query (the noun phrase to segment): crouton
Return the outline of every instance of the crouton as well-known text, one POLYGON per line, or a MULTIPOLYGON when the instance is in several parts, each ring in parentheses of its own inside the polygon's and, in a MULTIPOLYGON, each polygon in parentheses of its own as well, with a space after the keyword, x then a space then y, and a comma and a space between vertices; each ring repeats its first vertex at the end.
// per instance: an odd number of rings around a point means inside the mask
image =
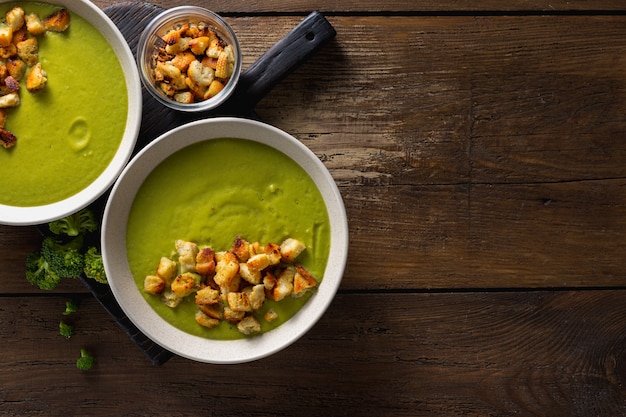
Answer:
POLYGON ((214 282, 221 287, 230 287, 232 282, 238 274, 239 270, 239 263, 235 255, 230 251, 224 252, 216 253, 216 262, 214 282))
POLYGON ((11 44, 12 40, 13 30, 10 26, 4 25, 0 25, 0 47, 7 47, 11 44))
POLYGON ((187 92, 174 92, 173 99, 179 103, 188 104, 190 104, 194 102, 194 96, 191 92, 185 91, 187 92))
POLYGON ((10 148, 14 146, 16 144, 17 140, 16 136, 14 135, 9 131, 3 128, 1 129, 0 130, 0 144, 5 148, 10 148))
POLYGON ((269 243, 265 246, 264 251, 264 252, 268 257, 268 258, 270 265, 274 265, 278 264, 281 260, 281 253, 280 246, 274 243, 269 243))
MULTIPOLYGON (((37 38, 33 37, 17 43, 16 45, 17 53, 18 57, 31 67, 38 63, 38 43, 37 38)), ((9 46, 0 44, 0 46, 9 46)))
POLYGON ((16 79, 9 75, 5 79, 5 85, 7 89, 11 92, 18 92, 20 87, 19 83, 16 79))
POLYGON ((278 318, 278 314, 276 313, 274 309, 270 309, 265 313, 264 318, 264 319, 266 322, 270 322, 278 318))
POLYGON ((211 328, 213 328, 219 325, 220 320, 209 316, 202 311, 198 311, 195 316, 195 319, 198 324, 204 327, 211 328))
POLYGON ((161 277, 154 275, 147 275, 144 280, 144 291, 149 294, 156 295, 161 294, 165 290, 166 286, 166 282, 161 277))
POLYGON ((243 319, 244 318, 246 313, 242 311, 236 311, 232 310, 229 306, 225 306, 223 312, 223 318, 227 321, 231 323, 236 323, 243 319))
POLYGON ((43 23, 39 17, 39 16, 33 13, 31 13, 26 16, 25 20, 27 31, 32 35, 37 36, 43 34, 46 30, 43 23))
POLYGON ((209 247, 205 247, 200 250, 196 256, 196 270, 199 274, 206 275, 210 275, 214 273, 216 264, 214 251, 209 247))
POLYGON ((196 292, 195 299, 195 303, 198 305, 210 305, 215 304, 220 302, 220 295, 219 291, 214 289, 210 287, 204 287, 196 292))
POLYGON ((223 90, 224 86, 224 84, 218 80, 214 79, 208 87, 208 88, 204 94, 203 97, 205 100, 213 97, 223 90))
POLYGON ((17 54, 17 47, 13 43, 6 47, 0 47, 0 58, 5 59, 11 58, 17 54))
POLYGON ((262 277, 262 273, 258 270, 250 268, 247 263, 239 263, 239 272, 241 277, 246 281, 251 284, 260 284, 262 277))
POLYGON ((71 19, 70 13, 65 9, 61 9, 54 12, 45 18, 44 17, 43 24, 47 31, 56 32, 63 32, 69 27, 71 19))
POLYGON ((294 275, 293 284, 293 296, 298 297, 302 296, 307 290, 316 286, 317 282, 310 272, 301 265, 297 264, 295 267, 296 270, 294 275))
POLYGON ((175 43, 171 44, 168 43, 165 47, 165 51, 167 54, 174 55, 178 53, 183 52, 189 49, 189 45, 192 39, 188 37, 179 37, 175 43))
POLYGON ((298 256, 307 248, 304 243, 296 239, 292 238, 287 238, 281 243, 280 247, 281 257, 284 262, 289 263, 293 263, 298 256))
POLYGON ((162 293, 161 297, 161 301, 166 305, 171 308, 176 308, 183 301, 183 297, 179 297, 172 291, 167 289, 162 293))
POLYGON ((260 253, 250 257, 246 263, 250 269, 254 270, 261 271, 271 265, 270 259, 268 255, 264 253, 260 253))
POLYGON ((157 267, 156 274, 163 279, 166 283, 170 284, 174 280, 178 273, 178 267, 175 261, 174 261, 169 258, 165 257, 161 257, 160 261, 157 267))
POLYGON ((27 77, 26 84, 27 90, 31 92, 37 91, 43 89, 47 82, 47 73, 42 67, 40 63, 36 63, 31 69, 27 77))
POLYGON ((189 48, 193 54, 198 55, 203 55, 208 47, 209 46, 210 38, 206 36, 200 36, 190 40, 189 44, 189 48))
POLYGON ((27 68, 27 66, 25 62, 18 58, 13 59, 8 59, 6 63, 6 67, 9 75, 18 81, 19 81, 23 78, 27 68))
POLYGON ((221 303, 216 303, 218 304, 200 305, 198 306, 199 310, 206 314, 208 316, 219 320, 223 319, 223 307, 221 303))
POLYGON ((236 255, 240 262, 245 262, 249 259, 250 255, 250 243, 241 237, 239 235, 233 242, 231 247, 231 251, 236 255))
POLYGON ((197 289, 200 282, 200 278, 199 275, 191 272, 186 272, 177 276, 173 281, 171 285, 171 289, 179 298, 183 298, 192 293, 197 289))
POLYGON ((15 107, 19 105, 20 103, 20 99, 18 94, 16 93, 11 93, 0 96, 0 108, 6 108, 15 107))
POLYGON ((25 13, 22 7, 16 6, 10 10, 6 12, 5 17, 6 24, 11 28, 14 32, 18 30, 24 25, 25 19, 25 13))
POLYGON ((259 322, 252 316, 246 316, 237 324, 237 328, 239 332, 245 335, 249 335, 255 333, 261 332, 261 327, 259 322))
POLYGON ((291 265, 286 268, 278 275, 276 284, 271 292, 271 298, 276 301, 280 301, 292 293, 293 289, 293 282, 295 274, 295 268, 291 265))
POLYGON ((166 63, 158 62, 155 70, 163 76, 165 81, 169 84, 176 90, 184 90, 187 86, 185 81, 185 77, 178 68, 171 63, 166 63))
POLYGON ((182 72, 181 73, 187 71, 191 62, 195 61, 196 59, 195 55, 188 51, 185 52, 177 53, 171 61, 168 61, 182 72))
POLYGON ((199 60, 193 60, 189 65, 187 72, 189 79, 196 85, 200 87, 208 87, 212 82, 214 78, 214 72, 211 68, 204 66, 199 60))
POLYGON ((230 309, 236 312, 250 312, 252 309, 248 297, 245 293, 241 292, 228 292, 227 299, 228 305, 230 309))
POLYGON ((198 245, 193 242, 190 242, 182 240, 175 240, 175 246, 176 250, 179 256, 178 261, 182 272, 196 272, 196 257, 199 251, 198 245))
POLYGON ((263 284, 259 284, 251 287, 246 287, 242 292, 247 296, 250 307, 253 311, 260 309, 263 305, 265 301, 265 290, 263 284))
POLYGON ((7 115, 7 109, 5 108, 0 108, 0 129, 4 129, 5 125, 6 125, 7 115))

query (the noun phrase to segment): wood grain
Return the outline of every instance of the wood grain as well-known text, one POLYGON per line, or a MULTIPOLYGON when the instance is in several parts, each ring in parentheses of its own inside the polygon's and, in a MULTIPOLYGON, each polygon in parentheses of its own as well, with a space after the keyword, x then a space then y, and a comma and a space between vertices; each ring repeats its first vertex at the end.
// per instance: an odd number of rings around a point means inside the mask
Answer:
POLYGON ((485 416, 541 415, 560 416, 617 415, 626 412, 626 357, 623 324, 626 320, 625 291, 557 292, 551 291, 503 293, 345 294, 338 297, 322 320, 301 340, 277 355, 248 364, 225 366, 196 363, 177 357, 160 367, 152 366, 91 298, 83 299, 74 319, 76 334, 68 341, 57 333, 65 297, 3 297, 0 301, 0 320, 3 330, 3 354, 0 358, 0 408, 4 416, 40 415, 53 416, 78 415, 111 415, 122 409, 125 415, 197 415, 203 413, 227 416, 258 415, 290 416, 296 414, 346 416, 420 416, 480 415, 485 416), (91 373, 81 373, 73 365, 81 347, 91 349, 99 361, 91 373))
MULTIPOLYGON (((313 2, 306 0, 293 0, 287 1, 269 0, 240 0, 236 1, 220 0, 215 0, 208 3, 203 0, 155 0, 151 2, 163 7, 171 7, 183 5, 196 5, 206 7, 220 13, 308 13, 313 10, 317 10, 327 13, 405 13, 426 12, 430 13, 463 12, 486 12, 491 13, 503 11, 512 12, 538 12, 548 13, 574 11, 624 11, 624 4, 618 0, 596 0, 592 2, 581 0, 558 0, 549 2, 538 0, 483 0, 478 2, 470 0, 420 0, 408 2, 399 0, 385 1, 366 0, 358 1, 353 0, 338 2, 330 0, 320 0, 313 2)), ((115 4, 126 2, 126 0, 94 0, 93 2, 102 8, 115 4)))

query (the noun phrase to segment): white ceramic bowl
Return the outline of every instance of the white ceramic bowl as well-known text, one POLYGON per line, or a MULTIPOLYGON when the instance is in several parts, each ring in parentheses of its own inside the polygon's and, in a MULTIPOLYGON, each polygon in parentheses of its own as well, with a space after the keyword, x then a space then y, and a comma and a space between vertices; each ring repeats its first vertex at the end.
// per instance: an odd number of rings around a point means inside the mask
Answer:
MULTIPOLYGON (((62 200, 41 206, 16 206, 0 204, 0 224, 17 225, 32 225, 41 224, 64 217, 78 211, 93 202, 107 191, 114 182, 130 158, 137 139, 141 122, 142 100, 141 84, 134 57, 125 39, 117 27, 104 12, 88 0, 45 0, 45 3, 62 6, 85 19, 99 31, 110 44, 115 52, 123 70, 127 89, 128 110, 127 121, 120 145, 112 160, 103 172, 89 185, 77 193, 62 200)), ((7 0, 0 0, 0 4, 11 2, 7 0)))
POLYGON ((215 118, 190 123, 166 133, 151 143, 134 157, 122 173, 113 188, 105 209, 101 240, 106 272, 113 293, 126 315, 142 332, 156 343, 176 354, 196 361, 227 364, 247 362, 261 358, 281 350, 295 341, 304 334, 320 319, 335 296, 344 272, 348 249, 348 227, 344 204, 335 182, 326 168, 311 150, 290 135, 276 128, 260 122, 236 118, 215 118), (240 138, 262 143, 281 151, 301 166, 310 176, 318 188, 325 202, 330 222, 330 252, 323 278, 313 295, 295 315, 278 327, 255 337, 237 340, 212 340, 189 334, 172 326, 158 315, 143 297, 131 273, 127 256, 126 241, 127 221, 136 193, 153 169, 172 154, 193 144, 219 138, 240 138))

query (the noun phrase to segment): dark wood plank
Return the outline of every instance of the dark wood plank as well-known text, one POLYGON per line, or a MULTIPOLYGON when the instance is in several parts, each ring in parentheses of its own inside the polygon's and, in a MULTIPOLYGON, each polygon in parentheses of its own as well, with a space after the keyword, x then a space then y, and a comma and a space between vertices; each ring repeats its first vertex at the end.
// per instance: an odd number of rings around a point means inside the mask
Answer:
MULTIPOLYGON (((547 13, 558 11, 624 11, 624 4, 618 0, 598 0, 591 2, 583 0, 560 0, 547 2, 539 0, 483 0, 478 2, 470 0, 432 0, 405 1, 395 0, 383 2, 372 0, 338 2, 330 0, 323 0, 312 3, 306 0, 275 1, 269 0, 241 0, 237 1, 217 0, 209 2, 199 0, 153 0, 152 3, 165 7, 171 7, 183 5, 197 5, 210 8, 218 13, 270 13, 274 12, 289 13, 307 13, 313 10, 318 10, 328 13, 343 13, 347 12, 356 13, 392 13, 425 12, 433 13, 442 12, 471 12, 530 11, 534 12, 539 11, 547 13)), ((104 7, 123 2, 127 0, 94 0, 94 4, 104 7)))
POLYGON ((220 366, 196 363, 177 357, 160 367, 152 366, 93 299, 84 299, 75 317, 76 335, 67 341, 57 333, 65 297, 2 297, 0 305, 0 337, 4 340, 0 364, 0 408, 5 416, 42 415, 159 415, 166 412, 183 416, 206 412, 227 416, 256 415, 417 416, 486 416, 542 415, 559 416, 622 415, 626 410, 626 336, 622 329, 626 318, 625 291, 590 291, 580 292, 456 293, 339 295, 321 321, 300 341, 272 357, 244 365, 220 366), (91 372, 81 373, 73 365, 81 347, 89 348, 97 357, 97 365, 91 372))

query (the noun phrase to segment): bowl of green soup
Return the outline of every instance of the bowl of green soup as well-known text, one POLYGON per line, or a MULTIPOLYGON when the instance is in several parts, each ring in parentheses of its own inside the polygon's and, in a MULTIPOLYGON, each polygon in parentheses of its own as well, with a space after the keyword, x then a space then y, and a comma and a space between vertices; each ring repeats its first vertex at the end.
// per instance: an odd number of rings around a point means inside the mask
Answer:
POLYGON ((136 142, 141 121, 142 96, 140 79, 133 55, 121 32, 103 11, 87 0, 54 0, 38 2, 0 0, 0 52, 3 58, 0 68, 7 86, 14 86, 15 90, 3 91, 0 101, 0 174, 5 180, 0 183, 0 224, 29 225, 43 224, 78 211, 95 201, 110 188, 130 158, 136 142))
POLYGON ((309 148, 289 134, 261 122, 238 118, 212 118, 186 124, 160 136, 139 152, 128 164, 113 187, 104 211, 101 241, 106 273, 114 296, 129 319, 154 342, 180 356, 202 362, 230 364, 256 360, 277 352, 294 342, 316 324, 331 303, 341 282, 347 258, 348 230, 345 208, 338 188, 328 170, 309 148))

